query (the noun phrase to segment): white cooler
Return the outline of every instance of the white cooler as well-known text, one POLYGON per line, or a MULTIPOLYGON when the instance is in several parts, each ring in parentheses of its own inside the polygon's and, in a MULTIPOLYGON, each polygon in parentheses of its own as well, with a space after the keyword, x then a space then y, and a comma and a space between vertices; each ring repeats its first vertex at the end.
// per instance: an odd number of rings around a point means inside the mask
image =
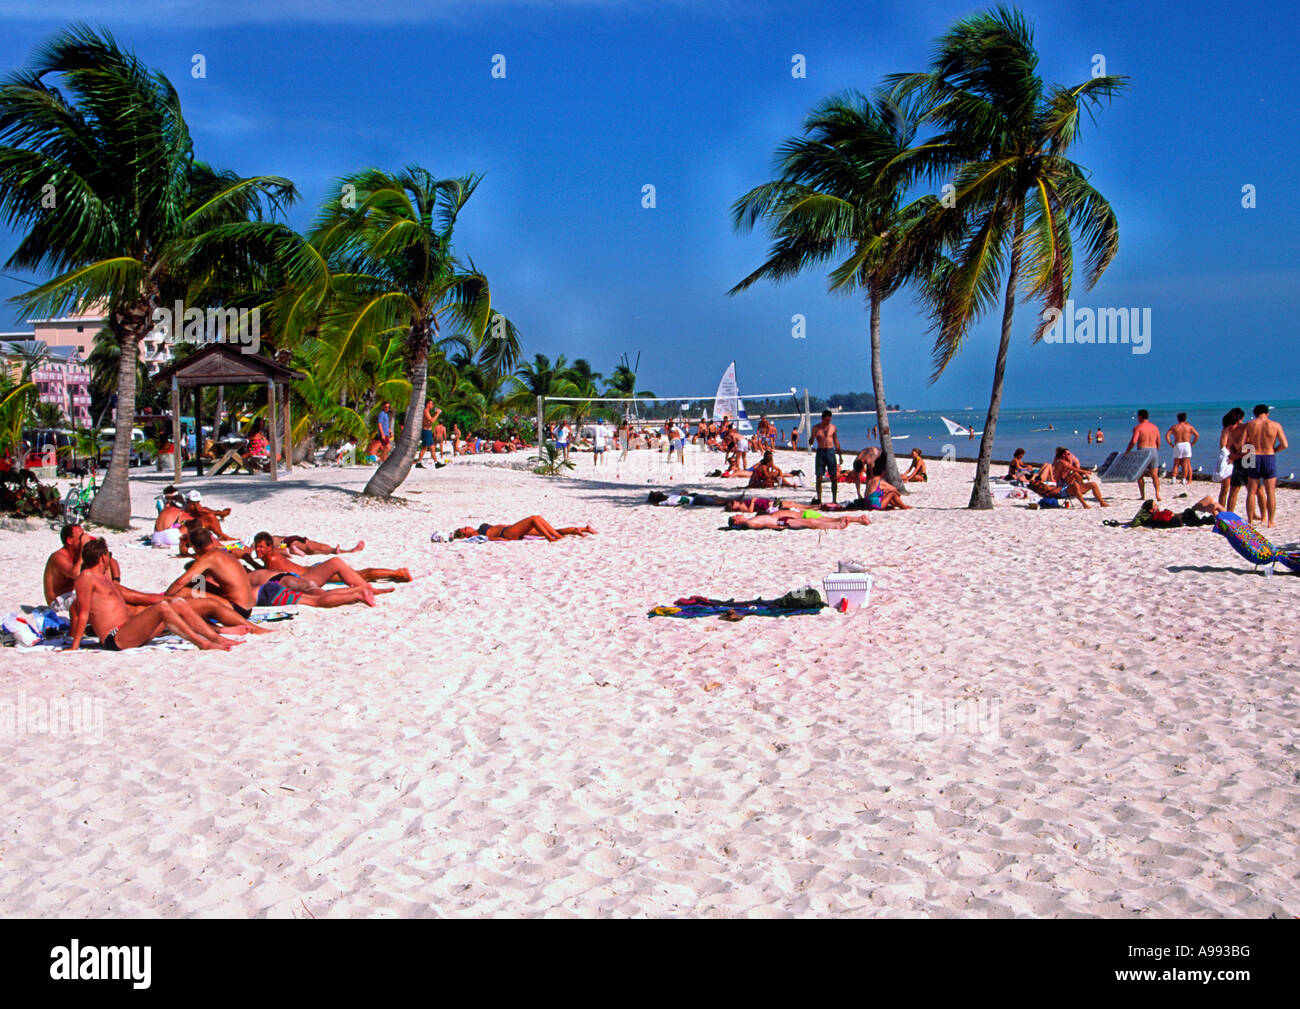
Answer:
POLYGON ((868 604, 873 580, 871 575, 863 573, 839 573, 825 576, 823 580, 823 587, 829 605, 834 609, 839 609, 842 600, 847 600, 848 609, 864 607, 868 604))

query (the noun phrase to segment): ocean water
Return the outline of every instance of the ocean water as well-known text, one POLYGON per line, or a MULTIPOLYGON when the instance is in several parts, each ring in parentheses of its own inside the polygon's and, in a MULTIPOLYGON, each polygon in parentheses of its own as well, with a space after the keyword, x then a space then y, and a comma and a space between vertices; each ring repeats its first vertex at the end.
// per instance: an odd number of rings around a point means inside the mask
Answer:
MULTIPOLYGON (((1176 422, 1177 412, 1185 412, 1201 438, 1193 448, 1192 467, 1208 473, 1217 463, 1222 416, 1233 406, 1239 406, 1250 415, 1254 402, 1202 404, 1141 404, 1130 406, 1002 409, 997 423, 993 453, 995 459, 1010 459, 1015 449, 1025 447, 1027 460, 1038 463, 1051 461, 1058 445, 1070 449, 1085 466, 1100 464, 1111 451, 1125 451, 1139 407, 1145 407, 1162 434, 1176 422), (1094 435, 1100 426, 1106 439, 1102 445, 1089 444, 1085 436, 1090 429, 1094 435)), ((940 416, 979 431, 983 429, 987 404, 973 408, 932 411, 905 411, 889 414, 896 454, 903 456, 918 445, 926 456, 941 456, 950 444, 958 459, 976 459, 981 439, 950 436, 940 416)), ((1279 476, 1286 478, 1293 472, 1300 474, 1300 400, 1272 402, 1270 416, 1282 425, 1292 446, 1278 455, 1279 476)), ((856 451, 873 443, 869 431, 876 422, 875 414, 865 415, 841 415, 835 418, 842 447, 856 451)), ((795 418, 775 419, 785 443, 795 418)), ((1167 467, 1172 459, 1172 449, 1165 445, 1161 451, 1161 463, 1167 467)))

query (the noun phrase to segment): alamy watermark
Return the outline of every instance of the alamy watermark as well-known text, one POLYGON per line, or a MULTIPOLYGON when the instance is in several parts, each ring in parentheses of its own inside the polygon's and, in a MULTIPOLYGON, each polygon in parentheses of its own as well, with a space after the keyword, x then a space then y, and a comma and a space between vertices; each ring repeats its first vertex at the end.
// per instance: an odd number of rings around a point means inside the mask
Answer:
POLYGON ((0 738, 14 738, 33 735, 74 735, 84 738, 102 738, 104 733, 103 698, 81 695, 47 698, 21 696, 16 699, 0 699, 0 738))
POLYGON ((261 327, 260 308, 206 308, 186 307, 180 299, 171 307, 157 307, 152 314, 152 334, 170 344, 180 343, 201 345, 216 344, 237 345, 243 354, 255 354, 259 352, 261 327))
POLYGON ((1043 310, 1042 319, 1047 326, 1043 341, 1049 344, 1128 344, 1133 354, 1144 355, 1150 352, 1152 325, 1151 308, 1077 308, 1073 299, 1067 299, 1064 310, 1054 307, 1043 310))
POLYGON ((941 698, 927 697, 919 692, 913 692, 910 696, 891 705, 889 709, 889 722, 893 732, 906 735, 946 735, 963 734, 981 736, 990 740, 1000 737, 1000 699, 965 697, 941 698))

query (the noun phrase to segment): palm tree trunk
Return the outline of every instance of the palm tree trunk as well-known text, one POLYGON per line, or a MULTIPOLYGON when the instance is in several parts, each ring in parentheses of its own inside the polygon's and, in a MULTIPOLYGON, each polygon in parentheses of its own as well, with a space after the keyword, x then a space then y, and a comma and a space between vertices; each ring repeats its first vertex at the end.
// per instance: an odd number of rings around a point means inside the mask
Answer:
POLYGON ((144 335, 149 314, 147 302, 115 316, 112 323, 120 351, 116 389, 115 432, 112 457, 103 483, 95 495, 88 516, 90 521, 112 528, 124 530, 130 527, 131 511, 129 473, 136 400, 137 364, 140 338, 144 335))
POLYGON ((1004 301, 1004 310, 999 348, 997 356, 989 408, 981 441, 974 484, 969 504, 969 509, 990 510, 994 507, 989 482, 992 449, 1001 402, 1014 313, 1016 288, 1020 266, 1024 217, 1023 204, 1017 210, 1013 233, 1009 271, 1004 301))
POLYGON ((405 480, 412 466, 422 425, 422 414, 428 386, 428 359, 430 340, 428 324, 415 324, 410 335, 411 347, 407 369, 412 391, 404 416, 402 431, 387 459, 383 462, 364 488, 363 495, 388 499, 405 480))
POLYGON ((903 493, 907 492, 899 474, 893 448, 883 381, 883 372, 880 350, 880 301, 873 292, 870 296, 870 335, 871 369, 877 419, 882 449, 885 460, 885 480, 893 486, 900 489, 903 493))

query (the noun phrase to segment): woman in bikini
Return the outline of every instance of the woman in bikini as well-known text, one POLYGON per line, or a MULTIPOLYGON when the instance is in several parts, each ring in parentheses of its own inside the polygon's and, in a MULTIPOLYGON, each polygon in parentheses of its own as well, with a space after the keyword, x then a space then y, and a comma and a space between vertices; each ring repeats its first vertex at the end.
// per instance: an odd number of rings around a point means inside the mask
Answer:
POLYGON ((529 536, 540 536, 551 542, 555 542, 566 536, 584 537, 597 532, 590 526, 556 529, 540 516, 534 515, 509 525, 500 524, 496 525, 484 523, 477 528, 465 527, 455 530, 452 538, 467 538, 477 535, 482 535, 493 541, 517 541, 529 536))
POLYGON ((904 482, 919 482, 928 481, 925 461, 922 457, 921 448, 912 448, 911 453, 912 462, 909 470, 900 478, 904 482))

